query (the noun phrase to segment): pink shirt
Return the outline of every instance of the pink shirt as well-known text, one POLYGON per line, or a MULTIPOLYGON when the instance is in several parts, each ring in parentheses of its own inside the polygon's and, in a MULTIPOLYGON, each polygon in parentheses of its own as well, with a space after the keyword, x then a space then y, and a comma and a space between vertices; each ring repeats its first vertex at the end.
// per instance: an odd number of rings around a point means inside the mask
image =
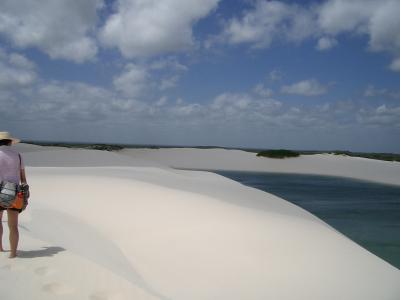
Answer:
MULTIPOLYGON (((12 182, 19 184, 20 182, 20 164, 18 152, 10 146, 2 145, 0 148, 0 180, 12 182)), ((21 166, 23 170, 24 164, 21 155, 21 166)))

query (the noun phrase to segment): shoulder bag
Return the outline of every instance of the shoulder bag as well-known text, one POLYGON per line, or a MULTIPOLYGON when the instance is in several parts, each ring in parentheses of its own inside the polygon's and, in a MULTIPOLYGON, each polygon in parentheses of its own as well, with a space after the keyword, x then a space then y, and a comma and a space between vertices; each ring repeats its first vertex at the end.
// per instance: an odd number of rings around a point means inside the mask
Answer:
MULTIPOLYGON (((28 205, 29 191, 29 184, 21 184, 19 185, 15 183, 6 181, 0 181, 0 205, 4 208, 13 208, 20 209, 24 210, 28 205)), ((21 157, 19 153, 20 167, 20 174, 22 173, 21 168, 21 157)))

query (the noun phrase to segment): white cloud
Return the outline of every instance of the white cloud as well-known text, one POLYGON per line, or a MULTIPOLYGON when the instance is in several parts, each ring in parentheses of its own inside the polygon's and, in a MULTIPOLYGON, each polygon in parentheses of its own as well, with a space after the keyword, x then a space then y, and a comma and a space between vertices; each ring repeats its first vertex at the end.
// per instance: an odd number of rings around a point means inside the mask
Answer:
POLYGON ((82 83, 70 82, 50 81, 52 82, 41 82, 30 88, 25 95, 18 94, 15 90, 11 95, 11 102, 10 95, 0 95, 0 112, 3 117, 13 120, 17 120, 34 122, 39 121, 49 121, 53 123, 69 121, 85 123, 104 122, 112 120, 115 123, 127 124, 132 116, 139 118, 148 116, 150 106, 144 102, 118 95, 113 91, 100 87, 82 83))
POLYGON ((317 105, 306 105, 296 106, 286 105, 282 102, 271 98, 261 98, 251 94, 245 93, 231 93, 227 92, 219 95, 208 105, 204 105, 205 113, 203 117, 202 124, 235 124, 239 127, 250 128, 255 126, 259 128, 278 127, 281 131, 283 128, 296 129, 301 128, 306 129, 341 128, 345 128, 353 126, 357 123, 355 116, 355 103, 341 103, 317 105))
POLYGON ((282 1, 255 0, 253 8, 244 12, 240 17, 234 17, 224 22, 224 26, 221 34, 209 42, 225 42, 231 44, 238 44, 247 43, 253 48, 268 48, 274 41, 299 42, 309 38, 317 39, 316 50, 327 50, 337 45, 340 35, 344 34, 357 35, 365 35, 369 37, 368 49, 377 52, 387 52, 394 56, 389 68, 394 71, 400 71, 400 0, 328 0, 319 4, 304 5, 292 4, 282 1))
POLYGON ((337 40, 333 38, 329 37, 321 37, 318 41, 316 48, 317 50, 321 50, 321 51, 330 49, 336 46, 337 44, 337 40))
POLYGON ((162 90, 170 89, 176 86, 179 80, 179 76, 175 75, 170 77, 162 79, 159 87, 161 91, 162 90))
POLYGON ((155 106, 159 106, 157 107, 163 106, 168 102, 168 98, 164 96, 162 96, 157 102, 156 100, 155 106))
POLYGON ((207 106, 207 111, 206 118, 211 122, 221 123, 222 124, 226 122, 235 122, 239 124, 242 122, 257 123, 270 122, 278 113, 282 106, 282 103, 273 99, 259 98, 246 93, 231 93, 227 92, 219 95, 207 106))
POLYGON ((27 86, 33 83, 36 78, 36 77, 35 73, 29 71, 18 69, 16 69, 10 68, 0 63, 0 67, 1 71, 0 76, 0 86, 4 87, 17 86, 24 87, 22 86, 27 86))
MULTIPOLYGON (((360 108, 360 103, 351 102, 341 103, 333 103, 315 106, 311 104, 292 106, 270 98, 261 97, 253 93, 238 93, 226 92, 217 96, 209 102, 193 103, 180 99, 176 101, 168 101, 167 97, 158 95, 150 101, 142 102, 120 94, 113 90, 87 84, 55 81, 47 82, 43 79, 26 89, 27 93, 19 93, 15 90, 6 91, 0 88, 0 114, 5 125, 17 122, 21 125, 21 132, 27 132, 31 128, 40 128, 41 133, 46 130, 46 138, 52 137, 65 138, 65 124, 80 132, 70 132, 70 139, 93 137, 92 131, 101 124, 102 128, 120 132, 120 142, 133 141, 137 144, 143 138, 148 138, 145 143, 162 143, 171 144, 172 139, 176 144, 200 144, 203 140, 208 141, 212 135, 216 144, 220 145, 228 141, 225 136, 239 145, 256 145, 261 140, 275 141, 279 146, 282 136, 288 137, 291 132, 290 143, 293 148, 293 138, 297 138, 299 147, 310 146, 303 138, 308 138, 311 142, 315 139, 314 132, 321 132, 323 136, 340 133, 343 128, 348 132, 352 130, 358 134, 357 130, 369 125, 364 133, 370 136, 370 125, 379 130, 393 127, 400 128, 400 108, 383 105, 372 109, 360 108)), ((110 142, 108 138, 110 133, 103 136, 104 140, 110 142)))
POLYGON ((45 83, 40 85, 33 91, 31 105, 30 107, 32 115, 46 115, 45 118, 57 119, 60 118, 77 119, 90 121, 103 118, 107 113, 106 104, 112 98, 111 94, 105 89, 87 84, 68 82, 59 82, 55 81, 53 82, 45 83))
POLYGON ((60 58, 74 61, 79 63, 95 57, 97 50, 96 41, 89 35, 94 31, 97 20, 97 10, 102 7, 103 0, 70 1, 68 0, 47 0, 41 1, 20 0, 16 1, 2 1, 0 13, 0 33, 7 37, 15 45, 22 48, 35 47, 46 53, 52 58, 60 58))
POLYGON ((10 107, 2 112, 2 116, 21 121, 27 121, 31 124, 38 121, 50 121, 54 122, 68 120, 78 120, 86 122, 90 122, 103 119, 108 114, 109 114, 105 104, 109 101, 110 94, 105 90, 100 88, 78 83, 62 83, 54 81, 55 82, 40 83, 30 88, 25 95, 18 94, 15 90, 13 94, 17 99, 10 104, 8 100, 0 97, 0 108, 1 110, 6 102, 10 107))
POLYGON ((152 0, 118 0, 116 13, 111 15, 106 22, 100 33, 100 38, 105 45, 111 47, 117 47, 125 57, 151 56, 171 52, 175 52, 189 49, 193 46, 194 42, 192 27, 198 20, 208 15, 212 10, 216 8, 219 0, 166 0, 162 1, 152 0))
POLYGON ((16 53, 11 53, 9 56, 9 60, 10 64, 16 66, 14 67, 24 68, 22 69, 32 70, 36 67, 34 62, 28 59, 24 56, 16 53))
POLYGON ((389 68, 393 71, 400 72, 400 57, 395 59, 394 59, 390 65, 389 68))
POLYGON ((161 58, 152 62, 149 66, 150 69, 155 70, 170 69, 175 71, 179 71, 183 72, 188 70, 188 67, 179 62, 175 57, 169 57, 165 58, 161 58))
POLYGON ((34 83, 37 78, 37 75, 35 71, 35 64, 31 61, 25 57, 19 54, 15 53, 8 53, 0 48, 0 87, 5 88, 15 88, 26 87, 34 83))
POLYGON ((266 97, 267 98, 272 96, 273 95, 273 91, 271 89, 267 88, 262 84, 258 84, 254 87, 253 92, 256 94, 262 97, 266 97))
POLYGON ((353 31, 359 33, 368 33, 368 20, 371 16, 372 12, 379 7, 379 2, 385 2, 380 0, 354 0, 350 1, 342 0, 328 0, 323 3, 319 10, 318 22, 323 31, 335 35, 347 31, 353 31))
POLYGON ((393 71, 400 71, 400 29, 400 1, 394 0, 355 0, 351 1, 339 0, 329 0, 322 5, 320 11, 318 20, 321 28, 324 32, 334 35, 338 35, 342 33, 352 33, 369 35, 369 48, 373 51, 384 51, 390 53, 395 57, 390 67, 393 71))
POLYGON ((279 70, 275 70, 277 69, 273 70, 268 74, 268 79, 272 81, 277 81, 281 80, 283 76, 283 72, 279 70))
POLYGON ((256 48, 261 48, 268 47, 274 39, 284 39, 297 42, 314 34, 315 30, 313 17, 314 11, 305 9, 300 6, 293 4, 288 4, 278 1, 256 1, 253 9, 247 11, 239 18, 233 18, 226 22, 221 38, 231 44, 248 43, 252 44, 256 48))
POLYGON ((375 127, 379 127, 386 126, 391 127, 400 128, 400 106, 394 107, 388 107, 384 104, 374 109, 367 109, 363 108, 359 110, 357 117, 358 121, 363 124, 370 125, 375 127))
POLYGON ((136 97, 140 95, 147 87, 149 75, 145 68, 131 63, 126 65, 123 72, 119 75, 114 78, 113 83, 116 90, 121 92, 125 95, 131 97, 136 97))
POLYGON ((364 92, 364 96, 367 97, 378 97, 385 98, 400 99, 400 91, 395 91, 384 88, 378 89, 380 88, 377 88, 373 85, 369 85, 364 92))
POLYGON ((158 89, 162 91, 173 88, 177 86, 182 74, 188 70, 188 67, 180 62, 176 57, 171 56, 159 58, 151 62, 146 65, 147 69, 151 72, 153 78, 153 82, 159 81, 158 85, 158 89))
POLYGON ((364 92, 364 96, 367 97, 373 97, 377 95, 385 94, 387 90, 385 89, 380 89, 382 90, 376 89, 373 85, 369 85, 364 92))
POLYGON ((252 100, 250 96, 246 94, 239 94, 223 93, 216 97, 211 105, 212 110, 213 109, 230 108, 241 109, 245 109, 252 101, 252 100))
POLYGON ((169 117, 199 117, 204 116, 205 112, 205 109, 203 105, 196 103, 188 103, 190 104, 181 103, 180 105, 176 105, 176 106, 169 109, 169 117))
POLYGON ((308 96, 316 96, 324 94, 327 92, 327 88, 316 80, 314 79, 307 79, 309 80, 304 80, 293 84, 291 85, 287 85, 282 87, 281 90, 282 93, 290 94, 294 94, 308 96))

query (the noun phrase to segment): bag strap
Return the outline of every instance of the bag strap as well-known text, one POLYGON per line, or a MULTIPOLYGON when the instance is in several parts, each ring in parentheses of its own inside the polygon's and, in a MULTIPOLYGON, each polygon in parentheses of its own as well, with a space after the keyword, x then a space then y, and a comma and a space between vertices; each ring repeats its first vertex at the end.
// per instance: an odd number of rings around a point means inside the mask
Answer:
POLYGON ((22 165, 20 152, 19 154, 18 152, 19 160, 19 166, 20 178, 20 182, 22 178, 22 167, 21 169, 22 165))

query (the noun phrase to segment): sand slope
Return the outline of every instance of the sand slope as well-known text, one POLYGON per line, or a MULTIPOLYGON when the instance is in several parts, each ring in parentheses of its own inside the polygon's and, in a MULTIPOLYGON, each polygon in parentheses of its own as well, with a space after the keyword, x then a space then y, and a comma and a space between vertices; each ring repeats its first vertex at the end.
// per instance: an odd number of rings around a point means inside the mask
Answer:
POLYGON ((222 299, 302 299, 397 300, 400 295, 400 271, 354 243, 309 213, 286 201, 264 192, 244 186, 221 176, 206 172, 175 170, 166 167, 119 165, 127 156, 116 159, 116 153, 92 151, 92 161, 107 161, 105 166, 64 167, 48 165, 71 159, 77 164, 82 153, 81 164, 85 165, 87 150, 73 150, 32 151, 24 154, 32 196, 29 209, 20 215, 21 256, 14 260, 6 259, 6 253, 0 254, 0 283, 8 287, 5 299, 20 299, 29 294, 30 299, 222 299), (46 167, 38 167, 39 162, 46 163, 46 167))
POLYGON ((142 159, 154 161, 176 168, 200 169, 211 170, 232 170, 251 171, 270 172, 311 174, 339 176, 390 184, 400 185, 400 162, 390 162, 370 159, 328 154, 302 155, 298 158, 282 159, 273 159, 262 157, 257 157, 255 153, 238 150, 214 149, 176 148, 170 149, 123 149, 119 153, 138 159, 142 159))

